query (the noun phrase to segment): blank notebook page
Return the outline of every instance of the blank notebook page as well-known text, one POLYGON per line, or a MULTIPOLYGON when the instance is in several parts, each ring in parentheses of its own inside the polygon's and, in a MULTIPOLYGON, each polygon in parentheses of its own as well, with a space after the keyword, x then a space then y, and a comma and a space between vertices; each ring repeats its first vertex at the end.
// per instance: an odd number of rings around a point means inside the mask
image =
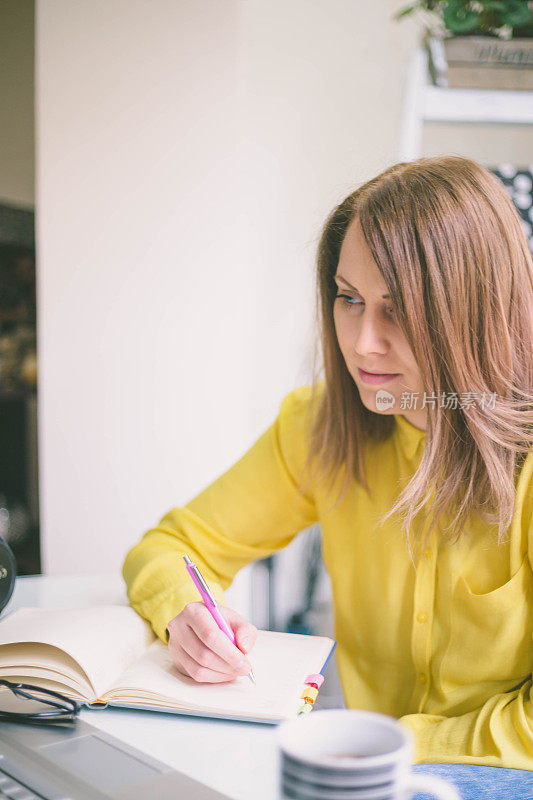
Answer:
POLYGON ((276 719, 294 715, 302 702, 299 698, 303 688, 303 682, 307 674, 321 671, 334 643, 330 638, 260 631, 255 644, 247 656, 255 672, 256 685, 247 676, 239 677, 227 683, 217 684, 198 683, 180 674, 173 665, 168 647, 158 640, 152 644, 144 656, 121 675, 112 691, 105 693, 110 701, 134 702, 155 704, 154 694, 157 694, 157 704, 163 707, 176 702, 185 709, 225 714, 276 719))

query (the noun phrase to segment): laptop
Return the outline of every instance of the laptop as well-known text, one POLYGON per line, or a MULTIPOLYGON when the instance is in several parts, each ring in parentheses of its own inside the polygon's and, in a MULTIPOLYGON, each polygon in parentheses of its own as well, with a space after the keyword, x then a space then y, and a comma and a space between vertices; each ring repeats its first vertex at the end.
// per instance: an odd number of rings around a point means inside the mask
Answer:
POLYGON ((0 722, 0 798, 23 800, 135 800, 145 797, 160 800, 175 800, 180 797, 189 800, 230 800, 230 798, 154 759, 114 737, 79 719, 72 726, 58 725, 37 726, 22 723, 0 722))

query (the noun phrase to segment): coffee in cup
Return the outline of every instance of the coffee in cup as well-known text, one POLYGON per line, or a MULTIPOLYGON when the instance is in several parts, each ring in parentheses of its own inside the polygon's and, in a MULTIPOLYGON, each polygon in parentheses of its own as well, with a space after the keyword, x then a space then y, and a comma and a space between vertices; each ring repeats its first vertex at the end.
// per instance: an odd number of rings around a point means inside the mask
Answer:
POLYGON ((439 800, 460 800, 460 796, 452 785, 432 775, 415 774, 410 770, 414 749, 413 736, 396 719, 380 713, 346 709, 315 710, 310 714, 282 723, 278 730, 278 750, 280 762, 280 783, 279 796, 283 800, 406 800, 413 794, 420 791, 431 793, 439 800))

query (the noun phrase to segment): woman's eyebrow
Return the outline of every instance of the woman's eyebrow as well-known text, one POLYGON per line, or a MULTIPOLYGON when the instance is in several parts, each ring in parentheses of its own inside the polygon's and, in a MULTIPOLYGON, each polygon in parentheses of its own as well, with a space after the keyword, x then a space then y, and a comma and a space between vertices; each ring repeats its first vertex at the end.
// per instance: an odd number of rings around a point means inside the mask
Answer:
MULTIPOLYGON (((341 276, 339 275, 334 275, 334 280, 338 282, 339 281, 343 283, 355 292, 360 293, 358 289, 357 288, 353 286, 341 276)), ((384 299, 390 298, 390 294, 386 294, 381 296, 384 299)))

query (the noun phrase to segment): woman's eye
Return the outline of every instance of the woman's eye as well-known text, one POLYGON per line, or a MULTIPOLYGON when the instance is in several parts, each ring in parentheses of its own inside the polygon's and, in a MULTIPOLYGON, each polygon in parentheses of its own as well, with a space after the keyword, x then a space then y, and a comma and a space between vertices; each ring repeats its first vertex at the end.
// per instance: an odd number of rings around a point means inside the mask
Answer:
MULTIPOLYGON (((350 296, 343 294, 337 294, 335 299, 342 299, 342 304, 346 307, 352 308, 357 306, 364 305, 364 302, 350 296)), ((395 317, 395 311, 393 307, 388 307, 387 312, 391 317, 395 317)))
POLYGON ((349 307, 352 307, 356 305, 361 305, 362 301, 344 294, 337 294, 335 299, 342 299, 342 304, 349 307))

